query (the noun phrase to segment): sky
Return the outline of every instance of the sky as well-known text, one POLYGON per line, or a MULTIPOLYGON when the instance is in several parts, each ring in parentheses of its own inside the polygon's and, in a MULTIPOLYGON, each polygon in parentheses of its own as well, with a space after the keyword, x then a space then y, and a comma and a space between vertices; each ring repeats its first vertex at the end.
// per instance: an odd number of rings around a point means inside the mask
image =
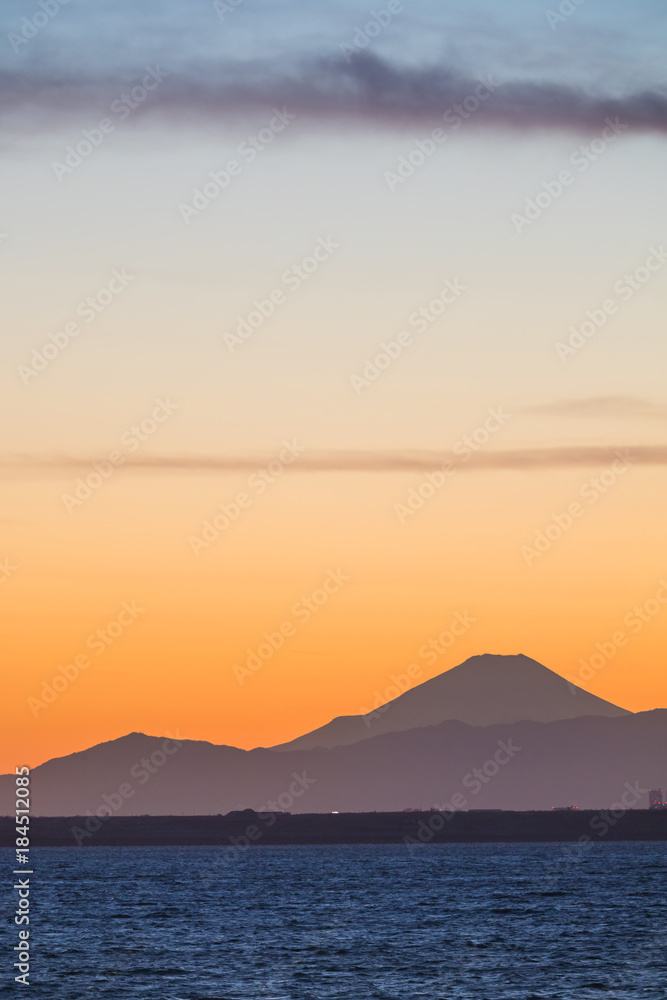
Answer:
POLYGON ((602 698, 636 711, 667 706, 662 655, 667 626, 664 496, 667 474, 664 305, 667 274, 663 161, 667 145, 666 14, 658 0, 571 4, 402 1, 368 7, 364 2, 76 2, 5 0, 1 16, 2 139, 0 143, 2 285, 0 584, 5 660, 0 770, 42 762, 136 730, 253 748, 284 742, 342 715, 366 712, 416 662, 423 681, 480 652, 525 653, 602 698), (419 653, 433 641, 437 657, 419 653))

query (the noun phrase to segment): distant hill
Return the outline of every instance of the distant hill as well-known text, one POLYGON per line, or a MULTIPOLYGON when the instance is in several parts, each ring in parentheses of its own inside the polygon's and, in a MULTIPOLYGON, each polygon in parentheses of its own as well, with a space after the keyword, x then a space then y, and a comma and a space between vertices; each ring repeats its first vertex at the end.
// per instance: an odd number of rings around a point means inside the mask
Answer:
POLYGON ((548 722, 585 716, 619 717, 630 713, 579 688, 536 661, 524 655, 503 655, 485 654, 472 657, 456 667, 412 688, 369 715, 337 717, 326 725, 272 749, 282 751, 351 744, 380 734, 436 725, 448 720, 457 720, 477 727, 526 720, 548 722))
MULTIPOLYGON (((46 763, 32 771, 31 802, 33 815, 69 816, 102 813, 107 809, 114 815, 216 814, 246 808, 293 812, 388 811, 453 803, 456 808, 546 809, 574 804, 582 808, 607 808, 620 802, 646 808, 648 787, 664 787, 667 777, 667 709, 615 717, 592 716, 548 722, 525 721, 482 727, 455 721, 372 737, 355 744, 328 749, 276 752, 267 748, 248 751, 196 741, 171 742, 137 733, 46 763)), ((14 775, 0 776, 0 814, 14 812, 14 775)))

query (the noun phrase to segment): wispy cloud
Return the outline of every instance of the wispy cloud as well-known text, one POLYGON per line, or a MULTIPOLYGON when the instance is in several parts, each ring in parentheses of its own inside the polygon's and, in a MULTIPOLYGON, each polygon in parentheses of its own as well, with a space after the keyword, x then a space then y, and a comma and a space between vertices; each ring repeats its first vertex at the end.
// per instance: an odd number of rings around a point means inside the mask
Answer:
POLYGON ((577 418, 650 418, 667 419, 667 404, 660 404, 645 398, 628 395, 609 395, 611 396, 590 397, 568 400, 558 400, 516 408, 517 412, 535 415, 558 416, 577 418))
MULTIPOLYGON (((667 466, 667 445, 572 446, 480 452, 458 467, 471 471, 537 471, 557 468, 592 467, 608 464, 620 456, 629 457, 635 465, 654 466, 667 466)), ((287 471, 291 473, 370 473, 427 472, 449 461, 457 463, 457 456, 451 453, 430 450, 416 451, 341 451, 308 451, 287 471)), ((268 454, 251 456, 139 456, 128 458, 122 468, 145 473, 232 473, 254 471, 268 464, 274 456, 268 454)), ((26 473, 46 475, 76 475, 90 472, 94 462, 104 461, 102 456, 78 457, 56 457, 15 456, 0 459, 0 471, 7 475, 26 473)))

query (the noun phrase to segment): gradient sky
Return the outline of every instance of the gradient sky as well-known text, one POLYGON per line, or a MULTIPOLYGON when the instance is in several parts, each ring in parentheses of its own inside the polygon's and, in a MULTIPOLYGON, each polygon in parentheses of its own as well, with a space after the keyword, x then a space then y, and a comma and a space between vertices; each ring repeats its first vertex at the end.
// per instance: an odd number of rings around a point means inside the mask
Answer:
POLYGON ((280 743, 344 714, 364 712, 413 661, 425 680, 478 652, 526 653, 596 694, 635 711, 667 705, 662 655, 667 629, 664 494, 667 477, 664 306, 667 272, 664 184, 667 102, 664 62, 667 16, 661 3, 585 3, 552 27, 547 4, 411 1, 363 50, 349 55, 357 29, 372 18, 364 2, 292 3, 245 0, 220 18, 211 2, 68 3, 24 44, 16 39, 38 8, 6 0, 2 13, 3 142, 0 147, 3 319, 0 406, 6 431, 1 452, 0 581, 7 687, 2 702, 1 770, 43 761, 137 729, 250 747, 280 743), (273 314, 233 353, 224 337, 276 288, 283 294, 273 314), (242 164, 226 189, 186 223, 182 206, 233 158, 242 164), (240 684, 237 667, 286 621, 294 628, 282 647, 240 684), (414 341, 375 379, 359 389, 365 363, 406 330, 414 341), (106 117, 115 126, 70 174, 53 167, 106 117), (458 615, 476 619, 431 665, 418 652, 458 615), (442 116, 491 75, 496 90, 456 129, 442 116), (100 461, 119 449, 124 461, 78 505, 67 499, 100 461), (192 541, 241 492, 250 498, 233 523, 204 547, 192 541), (295 117, 248 163, 238 147, 275 121, 275 107, 295 117), (145 77, 149 67, 165 77, 125 118, 109 109, 145 77), (35 354, 77 318, 81 331, 36 374, 25 376, 35 354), (465 290, 421 331, 409 318, 436 298, 447 281, 465 290), (405 513, 410 490, 429 491, 427 475, 449 458, 457 469, 416 512, 405 513), (614 314, 564 358, 556 348, 611 299, 614 314), (441 127, 447 137, 403 182, 388 180, 401 163, 441 127), (89 324, 76 309, 108 286, 115 270, 127 283, 89 324), (295 442, 299 457, 260 492, 252 472, 278 460, 286 442, 295 442), (535 537, 578 502, 582 513, 534 556, 535 537), (349 578, 306 618, 302 603, 333 573, 349 578), (87 665, 46 705, 43 688, 84 654, 87 665), (294 271, 317 245, 333 248, 297 289, 294 271), (89 640, 121 614, 127 623, 100 656, 89 640), (541 207, 529 224, 516 221, 541 191, 541 207), (544 194, 563 171, 572 179, 555 198, 544 194), (162 421, 133 432, 160 401, 162 421), (480 445, 468 461, 460 441, 475 434, 480 445), (596 145, 609 117, 623 127, 596 145), (486 433, 490 410, 504 414, 486 433))

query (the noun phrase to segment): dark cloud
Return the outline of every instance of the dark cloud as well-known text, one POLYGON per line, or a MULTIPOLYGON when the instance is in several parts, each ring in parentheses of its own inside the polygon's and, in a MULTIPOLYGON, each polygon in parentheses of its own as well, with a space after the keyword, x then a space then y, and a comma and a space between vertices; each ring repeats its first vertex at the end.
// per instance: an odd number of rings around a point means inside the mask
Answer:
MULTIPOLYGON (((160 115, 187 121, 216 118, 283 105, 295 114, 316 119, 357 119, 381 124, 438 123, 450 108, 472 97, 485 77, 446 66, 404 66, 364 51, 347 58, 342 55, 285 64, 283 59, 265 62, 223 60, 177 71, 162 63, 160 68, 170 74, 132 114, 131 120, 160 115)), ((656 88, 624 93, 535 80, 502 80, 492 75, 494 92, 470 115, 469 124, 523 129, 534 128, 566 129, 590 132, 600 129, 609 117, 635 130, 667 132, 667 90, 656 88)), ((33 111, 44 116, 104 114, 110 104, 141 77, 136 74, 111 75, 57 71, 37 67, 28 73, 21 69, 6 69, 0 75, 5 110, 33 111)))

